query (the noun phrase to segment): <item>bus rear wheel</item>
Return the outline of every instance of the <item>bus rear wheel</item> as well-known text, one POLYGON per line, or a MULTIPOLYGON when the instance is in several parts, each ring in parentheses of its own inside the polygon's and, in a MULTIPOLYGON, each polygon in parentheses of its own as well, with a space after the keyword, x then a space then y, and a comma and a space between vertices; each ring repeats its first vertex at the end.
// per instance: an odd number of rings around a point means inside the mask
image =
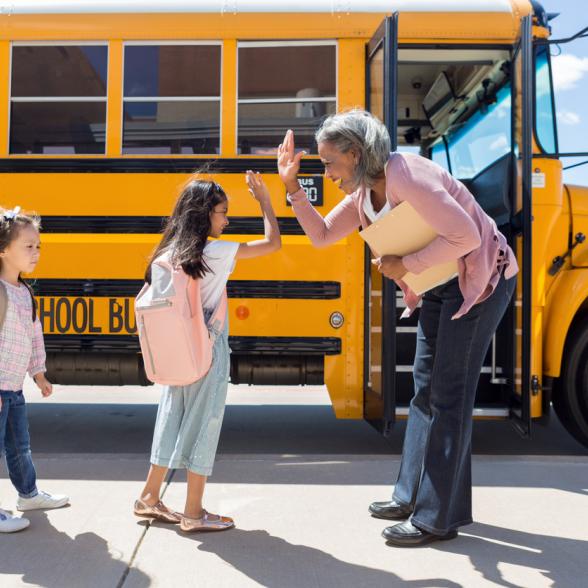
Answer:
POLYGON ((556 414, 568 432, 579 442, 588 447, 588 319, 573 328, 565 347, 561 376, 555 383, 552 401, 556 414))

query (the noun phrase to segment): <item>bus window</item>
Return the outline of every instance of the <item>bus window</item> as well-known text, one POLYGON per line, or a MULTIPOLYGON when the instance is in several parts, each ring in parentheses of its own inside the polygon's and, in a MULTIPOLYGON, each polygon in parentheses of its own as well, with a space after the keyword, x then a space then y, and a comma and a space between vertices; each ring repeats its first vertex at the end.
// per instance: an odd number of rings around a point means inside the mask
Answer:
POLYGON ((468 121, 454 130, 448 132, 447 137, 452 173, 459 179, 469 179, 511 150, 511 93, 510 86, 506 85, 497 92, 495 103, 488 106, 486 111, 480 110, 473 115, 468 121))
POLYGON ((12 48, 10 123, 10 154, 105 154, 105 137, 108 47, 104 45, 72 45, 68 44, 50 45, 28 45, 14 44, 12 48))
POLYGON ((536 107, 535 111, 536 121, 536 131, 537 139, 544 152, 549 153, 555 153, 556 151, 553 98, 550 68, 547 47, 540 47, 536 55, 535 70, 535 77, 536 107))
POLYGON ((431 159, 438 164, 448 171, 451 171, 449 165, 446 148, 444 142, 440 140, 432 146, 431 151, 431 159))
POLYGON ((294 129, 296 139, 296 147, 316 154, 314 134, 323 117, 336 111, 336 46, 333 42, 285 43, 244 42, 239 44, 238 87, 238 149, 241 154, 273 155, 288 128, 294 129))
POLYGON ((217 44, 182 44, 172 45, 132 44, 125 44, 124 55, 124 85, 123 154, 217 154, 220 150, 220 92, 221 46, 217 44))

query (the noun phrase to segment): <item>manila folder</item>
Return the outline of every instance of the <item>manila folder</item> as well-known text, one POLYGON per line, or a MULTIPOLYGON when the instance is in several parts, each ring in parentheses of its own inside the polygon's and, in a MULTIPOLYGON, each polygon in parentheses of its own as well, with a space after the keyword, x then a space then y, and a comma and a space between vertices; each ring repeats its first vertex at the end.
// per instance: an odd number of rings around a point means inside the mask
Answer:
MULTIPOLYGON (((380 257, 384 255, 395 255, 400 257, 421 250, 437 237, 437 233, 417 212, 408 201, 403 201, 370 226, 360 232, 360 236, 366 241, 373 253, 380 257)), ((418 274, 408 273, 401 279, 414 292, 419 295, 434 287, 444 283, 458 274, 457 259, 452 261, 433 266, 418 274)))

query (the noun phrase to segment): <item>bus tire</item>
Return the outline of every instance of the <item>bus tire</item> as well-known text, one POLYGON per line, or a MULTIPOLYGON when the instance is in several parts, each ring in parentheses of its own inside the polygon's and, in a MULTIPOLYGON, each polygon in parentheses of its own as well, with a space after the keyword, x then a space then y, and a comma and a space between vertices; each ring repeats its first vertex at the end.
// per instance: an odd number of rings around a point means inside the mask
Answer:
POLYGON ((578 441, 588 448, 588 320, 587 318, 573 328, 565 345, 561 377, 554 382, 554 392, 552 400, 553 406, 558 417, 568 432, 578 441))

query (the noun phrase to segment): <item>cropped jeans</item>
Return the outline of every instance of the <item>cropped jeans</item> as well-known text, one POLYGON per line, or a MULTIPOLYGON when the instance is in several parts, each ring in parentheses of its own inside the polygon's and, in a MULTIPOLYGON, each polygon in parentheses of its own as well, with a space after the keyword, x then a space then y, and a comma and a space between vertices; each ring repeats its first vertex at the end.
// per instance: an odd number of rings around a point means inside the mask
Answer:
POLYGON ((424 294, 418 322, 414 375, 415 393, 410 405, 400 470, 393 494, 394 501, 413 508, 411 520, 414 525, 428 532, 441 535, 472 522, 471 488, 471 450, 472 418, 477 386, 484 359, 494 334, 508 306, 516 286, 516 278, 507 279, 502 275, 492 295, 484 301, 473 306, 466 315, 454 320, 450 319, 461 307, 463 300, 457 278, 424 294))
POLYGON ((9 476, 20 497, 29 498, 36 496, 38 492, 36 486, 36 473, 31 455, 26 404, 22 391, 13 392, 0 390, 0 395, 2 402, 2 407, 0 413, 0 458, 5 452, 9 476))

